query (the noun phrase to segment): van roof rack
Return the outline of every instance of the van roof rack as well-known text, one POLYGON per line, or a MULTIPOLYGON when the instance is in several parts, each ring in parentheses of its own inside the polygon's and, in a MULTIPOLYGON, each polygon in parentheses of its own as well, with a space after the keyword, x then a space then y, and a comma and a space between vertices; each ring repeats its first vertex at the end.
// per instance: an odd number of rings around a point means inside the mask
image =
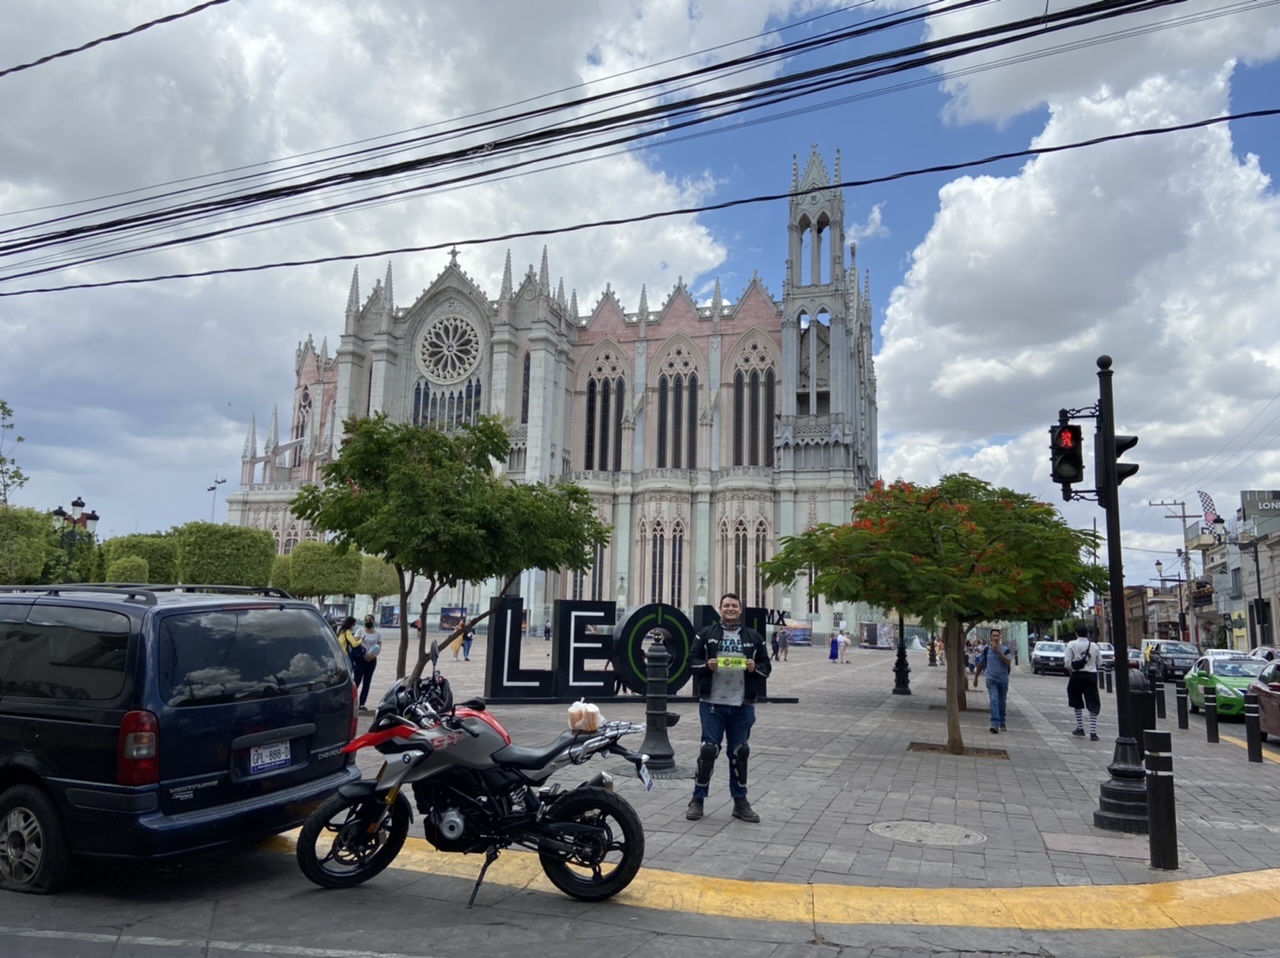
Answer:
POLYGON ((61 583, 46 585, 10 585, 0 586, 0 593, 35 593, 45 595, 59 595, 67 593, 97 593, 123 596, 126 601, 134 601, 149 605, 158 604, 157 593, 203 593, 245 595, 257 595, 275 598, 294 599, 289 593, 279 588, 212 584, 180 584, 164 585, 121 583, 61 583))

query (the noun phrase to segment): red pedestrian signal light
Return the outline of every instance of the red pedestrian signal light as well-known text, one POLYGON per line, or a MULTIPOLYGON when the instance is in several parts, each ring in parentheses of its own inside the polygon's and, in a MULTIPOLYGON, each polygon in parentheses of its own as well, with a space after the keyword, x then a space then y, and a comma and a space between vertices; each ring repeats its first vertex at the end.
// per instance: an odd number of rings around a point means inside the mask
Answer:
MULTIPOLYGON (((1053 481, 1067 487, 1084 481, 1084 464, 1082 446, 1082 431, 1079 425, 1061 424, 1050 427, 1051 469, 1051 477, 1053 481)), ((1071 499, 1070 488, 1064 488, 1063 493, 1065 499, 1071 499)))

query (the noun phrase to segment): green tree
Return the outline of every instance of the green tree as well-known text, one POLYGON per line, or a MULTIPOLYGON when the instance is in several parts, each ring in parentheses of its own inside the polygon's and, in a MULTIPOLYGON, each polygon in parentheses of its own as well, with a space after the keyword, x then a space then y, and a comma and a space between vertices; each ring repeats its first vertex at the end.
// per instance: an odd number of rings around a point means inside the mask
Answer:
POLYGON ((291 573, 292 564, 290 555, 276 555, 272 563, 269 584, 293 595, 291 573))
MULTIPOLYGON (((177 567, 178 546, 176 537, 170 535, 152 534, 131 534, 110 539, 103 543, 108 569, 116 561, 129 556, 137 556, 146 562, 149 578, 143 581, 155 584, 170 584, 178 582, 177 567)), ((108 581, 121 581, 111 579, 108 574, 108 581)))
POLYGON ((56 564, 60 557, 65 563, 65 554, 61 552, 57 536, 48 514, 34 509, 0 505, 0 581, 6 584, 25 585, 51 581, 46 576, 46 571, 56 564))
POLYGON ((188 584, 210 584, 261 587, 267 586, 276 549, 274 537, 269 531, 197 521, 183 525, 175 530, 177 545, 177 575, 180 582, 188 584))
POLYGON ((361 571, 357 592, 370 598, 372 607, 376 609, 379 600, 384 596, 398 594, 399 590, 399 580, 396 569, 379 556, 363 555, 361 571))
POLYGON ((316 541, 305 541, 298 544, 291 553, 290 575, 293 594, 318 600, 327 595, 355 595, 358 589, 361 569, 361 556, 357 553, 349 553, 341 550, 332 543, 316 541))
MULTIPOLYGON (((402 636, 396 676, 406 674, 409 620, 408 598, 418 577, 425 580, 427 593, 421 607, 422 616, 440 591, 462 583, 499 579, 498 595, 506 594, 524 569, 577 570, 589 568, 598 546, 607 545, 611 532, 599 519, 586 491, 570 483, 517 485, 495 473, 493 463, 505 461, 511 448, 505 425, 493 416, 450 432, 392 423, 382 414, 348 421, 339 459, 324 468, 324 486, 306 486, 291 504, 295 514, 334 534, 340 548, 357 549, 385 560, 396 569, 399 582, 402 636)), ((445 648, 487 615, 487 611, 464 623, 444 642, 445 648)), ((426 654, 425 632, 420 638, 415 672, 421 671, 426 654)))
POLYGON ((143 584, 151 582, 148 576, 148 562, 139 555, 126 554, 114 560, 110 561, 106 568, 106 576, 105 581, 110 582, 132 584, 143 584))
POLYGON ((965 681, 963 640, 970 628, 983 621, 1018 620, 1065 614, 1084 590, 1105 588, 1105 570, 1082 557, 1098 544, 1094 533, 1069 528, 1054 506, 962 473, 944 477, 937 486, 921 487, 900 480, 888 485, 880 482, 854 507, 852 522, 840 526, 823 524, 799 536, 783 538, 779 554, 761 565, 767 584, 789 584, 817 569, 809 590, 834 602, 860 602, 918 617, 926 627, 942 624, 947 660, 947 748, 956 755, 964 752, 958 713, 964 708, 965 681))
POLYGON ((7 436, 15 430, 12 408, 0 398, 0 507, 9 507, 11 493, 25 485, 28 479, 21 471, 11 453, 13 447, 24 442, 24 437, 17 435, 13 436, 10 452, 6 452, 7 436))

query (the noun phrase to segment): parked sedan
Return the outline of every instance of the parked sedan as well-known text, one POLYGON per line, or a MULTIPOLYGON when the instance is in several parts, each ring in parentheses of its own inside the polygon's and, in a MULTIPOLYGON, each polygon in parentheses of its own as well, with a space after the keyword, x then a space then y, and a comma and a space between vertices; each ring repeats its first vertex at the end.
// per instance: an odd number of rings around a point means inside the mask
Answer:
POLYGON ((1244 694, 1267 667, 1266 663, 1245 657, 1229 658, 1206 656, 1199 659, 1187 673, 1185 677, 1188 701, 1191 712, 1197 712, 1204 707, 1205 690, 1212 687, 1215 691, 1217 700, 1216 710, 1219 715, 1241 715, 1244 708, 1244 694))
POLYGON ((1034 674, 1039 674, 1049 671, 1066 672, 1065 661, 1065 646, 1063 642, 1042 640, 1037 642, 1032 653, 1032 668, 1034 674))
POLYGON ((1187 642, 1162 640, 1153 647, 1149 662, 1149 679, 1170 682, 1185 675, 1196 663, 1201 654, 1195 645, 1187 642))
POLYGON ((1251 683, 1248 690, 1258 695, 1261 733, 1264 740, 1270 735, 1280 737, 1280 660, 1267 663, 1262 663, 1264 667, 1261 672, 1251 683))
POLYGON ((1280 650, 1275 646, 1261 645, 1252 649, 1248 654, 1251 657, 1268 662, 1275 661, 1280 650))
POLYGON ((1115 661, 1115 649, 1113 644, 1109 642, 1101 642, 1097 643, 1100 654, 1100 666, 1102 670, 1109 671, 1114 669, 1115 661))

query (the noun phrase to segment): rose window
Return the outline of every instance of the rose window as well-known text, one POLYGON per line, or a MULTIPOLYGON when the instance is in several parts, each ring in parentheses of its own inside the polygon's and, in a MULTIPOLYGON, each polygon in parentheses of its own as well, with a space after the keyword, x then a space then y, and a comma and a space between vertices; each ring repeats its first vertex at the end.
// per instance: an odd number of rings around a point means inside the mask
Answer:
POLYGON ((446 316, 432 322, 422 333, 418 343, 417 362, 420 369, 429 379, 438 384, 446 385, 461 381, 475 369, 480 362, 481 344, 479 332, 471 321, 459 316, 446 316))

